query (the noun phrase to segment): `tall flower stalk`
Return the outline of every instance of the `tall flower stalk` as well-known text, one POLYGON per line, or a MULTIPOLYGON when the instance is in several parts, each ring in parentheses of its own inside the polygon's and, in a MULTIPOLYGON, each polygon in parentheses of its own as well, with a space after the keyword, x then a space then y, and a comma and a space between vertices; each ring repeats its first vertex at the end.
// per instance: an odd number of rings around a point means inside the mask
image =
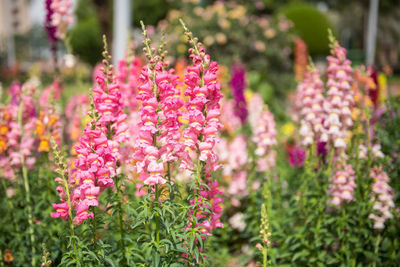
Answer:
MULTIPOLYGON (((21 161, 21 167, 22 171, 23 181, 25 192, 25 199, 27 208, 28 218, 28 224, 29 222, 28 230, 30 239, 31 247, 31 262, 32 266, 36 266, 36 255, 34 227, 31 197, 30 187, 28 177, 28 170, 26 165, 24 153, 20 153, 21 161)), ((23 103, 24 92, 22 91, 20 102, 18 110, 17 120, 19 127, 21 131, 21 138, 23 135, 24 127, 22 118, 23 112, 23 103)))
POLYGON ((56 182, 61 183, 62 187, 57 190, 59 192, 62 203, 60 204, 53 204, 53 206, 56 210, 56 213, 51 214, 52 217, 61 217, 64 219, 68 219, 70 226, 70 242, 72 243, 75 259, 77 266, 80 266, 80 261, 79 259, 75 235, 72 211, 72 207, 70 191, 70 187, 68 183, 67 168, 64 157, 63 158, 62 153, 58 148, 57 144, 53 138, 49 141, 51 141, 56 164, 58 168, 56 170, 60 177, 55 178, 56 182))
MULTIPOLYGON (((218 138, 217 134, 222 125, 219 120, 220 112, 219 102, 222 97, 220 90, 220 85, 217 79, 218 63, 210 61, 210 56, 205 51, 198 39, 192 35, 181 19, 181 23, 185 31, 189 43, 192 47, 189 50, 192 65, 188 67, 188 71, 185 74, 185 81, 186 89, 185 94, 189 99, 185 106, 186 110, 185 116, 188 121, 188 126, 183 133, 185 149, 182 160, 184 168, 190 171, 194 169, 189 159, 188 151, 194 151, 197 155, 197 159, 195 181, 196 186, 194 198, 190 201, 193 208, 190 212, 190 222, 186 228, 191 231, 191 236, 195 236, 198 231, 202 233, 202 240, 211 235, 211 230, 217 227, 224 227, 219 219, 221 215, 222 209, 219 204, 222 200, 218 195, 222 194, 218 189, 218 182, 212 179, 212 172, 217 170, 221 166, 217 163, 219 158, 213 150, 218 138), (203 183, 208 186, 208 190, 201 183, 203 183)), ((193 263, 192 255, 188 255, 189 261, 193 263)), ((202 247, 198 250, 202 251, 202 247)))

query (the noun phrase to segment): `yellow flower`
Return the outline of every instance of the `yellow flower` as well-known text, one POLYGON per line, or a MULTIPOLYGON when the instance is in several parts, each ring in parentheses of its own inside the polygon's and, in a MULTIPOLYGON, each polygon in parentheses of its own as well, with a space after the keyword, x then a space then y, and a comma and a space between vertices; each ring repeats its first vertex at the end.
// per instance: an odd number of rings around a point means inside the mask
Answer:
POLYGON ((2 124, 0 127, 0 135, 6 135, 8 132, 8 126, 7 128, 6 124, 2 124))
POLYGON ((44 137, 40 142, 38 150, 38 152, 48 152, 50 151, 50 147, 48 139, 50 138, 44 137))
POLYGON ((380 72, 378 76, 379 92, 379 97, 378 102, 380 103, 384 102, 387 98, 387 78, 385 74, 381 73, 380 72))
POLYGON ((182 116, 180 116, 179 118, 178 116, 178 121, 184 125, 188 125, 188 120, 182 116))
POLYGON ((294 133, 295 127, 293 123, 291 122, 287 122, 289 123, 285 123, 282 127, 282 131, 285 136, 290 136, 294 133))
POLYGON ((6 149, 7 151, 7 144, 4 140, 0 139, 0 154, 2 154, 6 149))
POLYGON ((249 103, 254 94, 252 90, 248 89, 246 89, 245 92, 245 98, 247 103, 249 103))

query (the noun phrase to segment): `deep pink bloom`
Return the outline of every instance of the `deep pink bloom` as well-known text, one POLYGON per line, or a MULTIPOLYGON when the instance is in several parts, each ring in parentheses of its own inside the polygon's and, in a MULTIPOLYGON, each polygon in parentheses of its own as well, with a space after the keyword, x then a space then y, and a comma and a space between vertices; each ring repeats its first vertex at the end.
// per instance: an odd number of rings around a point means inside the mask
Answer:
POLYGON ((305 161, 306 155, 306 153, 304 149, 300 147, 295 146, 291 146, 288 151, 289 155, 289 161, 290 165, 295 167, 299 167, 303 166, 305 161))
POLYGON ((54 218, 59 218, 59 217, 63 219, 64 220, 68 220, 69 215, 68 213, 69 207, 67 202, 63 201, 61 202, 63 203, 57 204, 53 203, 52 205, 56 212, 53 212, 49 215, 54 218))

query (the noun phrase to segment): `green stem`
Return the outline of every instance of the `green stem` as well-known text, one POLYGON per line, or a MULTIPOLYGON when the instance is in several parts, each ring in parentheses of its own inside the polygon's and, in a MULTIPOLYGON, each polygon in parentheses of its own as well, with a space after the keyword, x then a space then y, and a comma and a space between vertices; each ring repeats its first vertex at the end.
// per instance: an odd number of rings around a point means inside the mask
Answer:
POLYGON ((267 265, 267 249, 265 246, 263 249, 263 267, 267 267, 268 263, 267 265))
MULTIPOLYGON (((28 230, 30 238, 31 246, 31 251, 32 255, 31 262, 32 266, 36 266, 36 260, 35 256, 36 252, 35 243, 35 239, 33 225, 32 206, 30 192, 30 188, 28 178, 28 171, 25 164, 25 157, 21 152, 21 156, 22 174, 24 183, 25 193, 25 197, 27 208, 28 217, 28 221, 29 225, 28 230)), ((19 103, 18 115, 17 120, 18 118, 18 123, 20 127, 21 135, 21 139, 23 135, 23 133, 22 112, 23 106, 23 95, 22 93, 20 105, 19 103)))
POLYGON ((11 214, 11 218, 12 216, 15 232, 15 234, 17 234, 19 233, 19 229, 18 224, 16 220, 16 216, 14 216, 14 206, 12 202, 8 196, 7 195, 7 187, 4 178, 1 178, 2 182, 2 184, 4 191, 4 195, 6 199, 7 203, 7 204, 9 207, 9 211, 11 214))
POLYGON ((123 225, 123 211, 122 198, 123 196, 121 188, 122 184, 121 177, 117 177, 117 181, 116 186, 117 184, 118 200, 118 209, 119 221, 120 241, 120 248, 122 252, 124 266, 127 266, 127 262, 125 244, 125 233, 123 225))
POLYGON ((80 266, 79 256, 78 255, 75 237, 74 230, 74 226, 72 216, 71 206, 72 207, 70 196, 69 187, 67 179, 64 174, 63 176, 63 181, 65 190, 67 197, 67 201, 69 209, 68 210, 69 220, 71 236, 71 240, 73 247, 75 258, 78 267, 79 266, 80 266))
MULTIPOLYGON (((157 211, 155 215, 156 231, 156 238, 157 248, 159 249, 160 236, 159 223, 160 225, 159 215, 157 211)), ((158 204, 156 204, 158 207, 159 193, 158 186, 156 183, 155 188, 155 202, 158 204)))

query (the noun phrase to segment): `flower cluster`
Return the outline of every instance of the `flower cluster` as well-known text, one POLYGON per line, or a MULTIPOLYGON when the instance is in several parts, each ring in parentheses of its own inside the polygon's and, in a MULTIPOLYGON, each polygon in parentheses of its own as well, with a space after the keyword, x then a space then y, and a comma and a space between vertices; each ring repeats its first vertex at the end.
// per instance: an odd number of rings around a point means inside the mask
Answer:
POLYGON ((157 110, 159 105, 154 91, 153 90, 156 86, 155 82, 152 78, 152 70, 147 67, 144 67, 139 78, 139 82, 137 98, 141 103, 140 112, 139 131, 139 135, 134 146, 136 150, 133 157, 136 162, 136 171, 140 174, 139 179, 143 180, 144 184, 152 186, 158 184, 163 184, 167 181, 162 177, 164 170, 163 163, 158 160, 160 157, 158 148, 155 142, 157 130, 157 124, 159 117, 157 110))
MULTIPOLYGON (((99 205, 98 198, 100 194, 105 188, 114 187, 114 183, 113 179, 118 173, 118 163, 120 156, 120 146, 125 141, 127 128, 126 121, 126 116, 123 112, 123 105, 119 85, 115 80, 112 65, 108 65, 109 56, 105 51, 102 72, 98 72, 96 79, 97 84, 93 89, 93 102, 90 114, 91 120, 85 127, 83 134, 79 139, 78 144, 74 146, 77 157, 74 163, 76 169, 73 173, 74 177, 70 183, 78 185, 74 189, 71 198, 72 205, 76 211, 76 215, 73 220, 75 224, 80 225, 84 220, 94 217, 93 213, 89 211, 89 207, 94 207, 99 205)), ((53 204, 63 206, 55 206, 56 210, 61 209, 66 205, 64 200, 61 204, 53 204)), ((63 218, 64 208, 58 215, 63 218)), ((63 201, 63 192, 60 193, 61 198, 63 201)))
POLYGON ((72 0, 51 0, 46 2, 46 7, 48 11, 47 19, 51 19, 50 23, 51 27, 48 27, 49 32, 49 36, 51 36, 50 40, 54 41, 54 37, 61 40, 65 39, 66 33, 70 24, 74 23, 74 19, 71 8, 72 6, 72 0))
MULTIPOLYGON (((189 101, 185 104, 186 112, 184 115, 188 121, 188 126, 184 131, 183 135, 187 149, 195 151, 199 150, 199 159, 206 163, 207 175, 218 168, 217 161, 217 156, 213 150, 217 140, 217 133, 221 126, 219 119, 220 112, 219 105, 219 101, 222 97, 220 90, 220 85, 217 80, 218 63, 214 62, 209 62, 209 56, 204 53, 204 48, 200 48, 200 52, 202 56, 195 54, 193 48, 189 49, 190 55, 193 61, 193 65, 188 67, 185 77, 186 90, 185 95, 189 97, 189 101), (204 69, 205 64, 208 68, 204 69), (201 135, 202 140, 199 139, 201 135)), ((189 157, 185 157, 183 161, 187 166, 187 168, 191 168, 192 160, 188 161, 189 157)))
POLYGON ((261 250, 266 249, 271 246, 270 236, 271 238, 270 226, 269 226, 267 210, 264 203, 263 205, 262 203, 261 210, 261 218, 260 233, 260 237, 262 241, 263 245, 262 246, 259 242, 256 246, 257 248, 261 250))
POLYGON ((32 168, 36 162, 36 158, 33 154, 33 150, 35 146, 35 141, 34 131, 36 127, 36 109, 33 98, 32 96, 35 90, 35 85, 29 82, 29 81, 22 86, 17 83, 12 84, 10 90, 11 100, 9 104, 1 108, 2 111, 0 121, 1 139, 0 143, 1 147, 0 160, 0 164, 2 168, 2 173, 5 179, 12 180, 16 177, 16 171, 20 169, 23 163, 27 168, 32 168), (17 116, 20 112, 21 116, 17 116))
MULTIPOLYGON (((95 110, 99 116, 97 123, 99 128, 104 132, 108 140, 108 144, 116 161, 120 160, 121 157, 120 152, 120 145, 127 140, 127 134, 128 126, 126 123, 127 115, 123 113, 124 105, 122 101, 122 97, 119 84, 114 77, 113 66, 106 65, 98 75, 96 78, 97 84, 93 89, 93 101, 95 110)), ((106 52, 104 52, 106 57, 108 56, 106 52)))
MULTIPOLYGON (((52 7, 52 4, 53 0, 46 0, 45 4, 46 12, 45 28, 47 32, 49 41, 54 44, 55 43, 57 42, 56 32, 57 30, 55 25, 53 25, 52 20, 53 14, 54 16, 54 11, 52 7)), ((53 49, 56 47, 52 46, 52 50, 53 49)))
POLYGON ((374 181, 372 188, 372 194, 371 201, 374 202, 373 208, 374 212, 369 215, 369 218, 373 220, 375 229, 383 229, 385 221, 393 217, 394 202, 393 200, 394 194, 393 190, 389 184, 390 179, 387 175, 382 166, 372 168, 370 171, 370 176, 374 181))
POLYGON ((62 133, 62 128, 60 120, 60 116, 56 112, 53 101, 59 98, 60 94, 60 87, 57 81, 54 81, 51 86, 50 86, 44 90, 40 97, 40 105, 42 109, 40 112, 38 120, 36 121, 36 125, 35 134, 37 134, 39 141, 38 152, 50 152, 50 139, 53 138, 59 146, 60 145, 62 133))
POLYGON ((234 100, 228 100, 224 98, 224 99, 221 100, 221 113, 220 120, 223 126, 222 125, 222 130, 227 132, 228 134, 232 135, 236 130, 236 129, 240 128, 241 122, 241 121, 235 114, 235 106, 236 104, 234 100))
POLYGON ((351 89, 352 75, 351 61, 346 58, 346 50, 339 45, 337 41, 333 40, 333 46, 331 52, 332 56, 327 56, 328 64, 328 70, 327 68, 328 78, 327 85, 329 89, 327 93, 327 98, 324 104, 324 109, 326 116, 324 123, 326 130, 320 139, 325 142, 329 142, 337 149, 346 150, 346 139, 348 135, 347 130, 353 125, 351 108, 354 103, 354 95, 351 89))
POLYGON ((138 81, 142 66, 142 62, 141 62, 140 58, 132 54, 128 54, 124 59, 120 60, 118 66, 118 71, 116 77, 119 84, 123 100, 124 106, 129 109, 130 112, 135 111, 138 105, 136 97, 138 81))
POLYGON ((53 112, 47 113, 41 111, 38 120, 36 121, 36 125, 35 134, 37 134, 39 139, 39 143, 38 152, 50 152, 50 138, 54 138, 57 143, 59 144, 61 140, 61 125, 59 115, 55 114, 53 112))
POLYGON ((266 171, 270 169, 275 167, 275 162, 276 152, 272 148, 277 144, 276 135, 276 130, 275 121, 273 116, 267 108, 261 114, 257 126, 254 131, 253 141, 257 146, 255 153, 258 156, 257 167, 259 171, 266 171))
POLYGON ((218 132, 222 126, 219 120, 220 112, 220 101, 223 96, 220 91, 221 87, 217 77, 218 66, 217 62, 210 61, 209 55, 205 53, 205 50, 188 29, 184 26, 186 35, 193 47, 189 49, 190 57, 192 61, 192 65, 188 66, 185 76, 185 83, 186 87, 185 94, 189 99, 185 104, 186 109, 184 115, 188 122, 188 127, 184 129, 183 135, 185 148, 182 161, 181 167, 193 172, 193 163, 190 159, 189 151, 196 152, 198 161, 197 168, 197 172, 202 176, 197 179, 202 179, 210 187, 209 191, 199 188, 198 199, 192 199, 191 202, 196 203, 203 203, 203 199, 211 203, 213 213, 210 213, 205 205, 195 207, 196 211, 193 208, 189 213, 199 218, 203 217, 207 218, 199 225, 192 225, 193 216, 189 217, 188 229, 194 226, 205 229, 201 231, 206 235, 210 235, 212 229, 223 226, 219 219, 221 215, 222 211, 220 204, 222 200, 218 195, 223 194, 218 189, 218 182, 212 180, 211 173, 219 168, 218 157, 214 149, 215 146, 218 141, 218 132))
POLYGON ((89 97, 86 95, 77 94, 79 95, 72 96, 69 100, 65 109, 65 113, 68 123, 66 129, 67 132, 71 141, 77 142, 81 134, 86 123, 85 122, 88 111, 89 97))
POLYGON ((296 97, 298 101, 299 110, 301 118, 300 125, 300 129, 299 133, 301 137, 301 144, 306 147, 318 141, 324 130, 322 123, 324 119, 323 114, 323 106, 324 102, 323 91, 323 83, 320 77, 319 71, 314 66, 310 66, 306 73, 305 73, 303 82, 298 85, 296 97))
POLYGON ((231 197, 231 202, 233 206, 239 206, 240 204, 239 197, 247 195, 248 191, 246 187, 247 176, 247 172, 245 171, 245 167, 248 161, 248 156, 246 138, 243 134, 239 134, 241 135, 236 136, 232 141, 228 143, 227 139, 223 138, 221 140, 217 145, 216 148, 219 159, 219 161, 223 164, 222 173, 225 178, 229 178, 230 180, 227 192, 231 197))
POLYGON ((308 51, 306 43, 300 38, 295 39, 295 45, 294 54, 295 58, 294 67, 295 77, 296 81, 300 82, 303 80, 305 72, 307 71, 308 55, 308 51))
POLYGON ((245 68, 239 63, 235 63, 232 67, 232 77, 230 83, 232 90, 233 96, 236 104, 235 107, 235 115, 240 118, 241 122, 245 123, 248 114, 246 100, 244 95, 244 91, 246 87, 246 81, 245 68))
POLYGON ((334 205, 340 207, 343 202, 349 202, 354 200, 354 195, 353 197, 354 190, 356 186, 355 181, 355 173, 351 164, 347 164, 343 170, 338 170, 332 178, 331 184, 328 190, 328 194, 332 196, 332 199, 329 201, 334 205))

